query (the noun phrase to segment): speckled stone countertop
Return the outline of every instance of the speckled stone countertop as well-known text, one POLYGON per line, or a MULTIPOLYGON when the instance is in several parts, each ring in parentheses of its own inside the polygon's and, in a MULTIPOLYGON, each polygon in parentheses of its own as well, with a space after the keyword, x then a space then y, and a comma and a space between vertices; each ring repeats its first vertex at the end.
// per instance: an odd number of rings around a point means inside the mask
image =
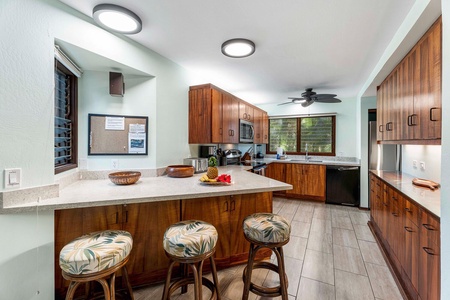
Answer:
POLYGON ((352 158, 343 158, 335 157, 319 156, 311 157, 311 159, 307 161, 304 156, 298 155, 290 155, 285 159, 277 159, 274 157, 268 156, 263 159, 259 159, 251 160, 257 162, 263 162, 267 164, 274 163, 282 163, 305 164, 313 164, 325 165, 348 166, 360 166, 359 160, 352 158))
POLYGON ((204 185, 198 180, 204 173, 185 178, 172 178, 167 176, 149 177, 141 177, 138 182, 132 185, 114 185, 109 179, 91 180, 79 180, 59 191, 59 196, 37 201, 30 201, 26 203, 8 203, 3 200, 3 205, 0 209, 1 213, 11 213, 36 209, 43 210, 49 210, 112 205, 186 199, 265 192, 292 189, 292 185, 248 172, 249 167, 242 166, 219 167, 219 174, 227 173, 231 175, 233 184, 228 186, 204 185))
POLYGON ((428 188, 424 187, 417 186, 412 184, 412 180, 416 177, 414 177, 405 173, 393 171, 381 171, 371 170, 371 172, 383 180, 394 188, 400 191, 401 193, 415 201, 418 204, 436 216, 440 218, 440 189, 432 190, 428 188))

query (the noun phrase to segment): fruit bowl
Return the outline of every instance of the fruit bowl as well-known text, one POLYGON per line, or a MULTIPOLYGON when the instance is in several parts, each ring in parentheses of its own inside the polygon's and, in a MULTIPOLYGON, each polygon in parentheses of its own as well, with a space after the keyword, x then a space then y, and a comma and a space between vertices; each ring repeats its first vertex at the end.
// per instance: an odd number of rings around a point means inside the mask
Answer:
POLYGON ((114 184, 119 185, 130 185, 136 183, 139 179, 141 175, 141 173, 136 171, 123 171, 119 172, 109 173, 109 178, 114 184))
POLYGON ((166 172, 169 177, 181 178, 185 177, 189 177, 193 176, 195 170, 193 166, 191 165, 170 165, 166 167, 166 172))

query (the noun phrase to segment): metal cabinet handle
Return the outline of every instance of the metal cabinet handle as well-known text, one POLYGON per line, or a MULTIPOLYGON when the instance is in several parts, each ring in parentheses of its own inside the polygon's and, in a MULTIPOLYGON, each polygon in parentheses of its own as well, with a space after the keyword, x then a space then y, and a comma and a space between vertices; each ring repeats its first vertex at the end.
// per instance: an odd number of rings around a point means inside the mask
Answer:
POLYGON ((389 122, 387 123, 386 124, 386 131, 392 131, 393 129, 392 128, 393 122, 389 122))
POLYGON ((433 112, 434 110, 438 110, 440 108, 436 107, 432 107, 431 109, 430 107, 429 116, 430 121, 438 121, 438 119, 434 119, 433 116, 433 112))
POLYGON ((244 119, 247 119, 247 113, 244 113, 243 116, 244 119))
POLYGON ((407 120, 407 124, 408 126, 412 126, 412 116, 410 115, 408 115, 407 120))
POLYGON ((230 211, 234 211, 235 209, 235 201, 233 200, 232 199, 230 207, 230 211))
POLYGON ((225 201, 225 208, 226 206, 225 211, 228 211, 228 201, 225 201))
POLYGON ((378 132, 383 132, 383 125, 379 125, 378 130, 380 131, 378 132))
POLYGON ((410 227, 405 226, 404 229, 408 232, 413 232, 412 228, 410 227))
POLYGON ((431 248, 427 247, 423 247, 423 250, 429 255, 435 255, 434 250, 431 248))
POLYGON ((411 117, 411 126, 416 126, 417 124, 417 116, 419 115, 415 114, 412 114, 411 117))
POLYGON ((398 217, 398 213, 391 213, 394 217, 398 217))
POLYGON ((423 226, 424 227, 428 230, 433 231, 437 230, 430 224, 422 224, 423 226))
POLYGON ((411 209, 407 207, 406 207, 403 209, 407 212, 412 213, 411 209))

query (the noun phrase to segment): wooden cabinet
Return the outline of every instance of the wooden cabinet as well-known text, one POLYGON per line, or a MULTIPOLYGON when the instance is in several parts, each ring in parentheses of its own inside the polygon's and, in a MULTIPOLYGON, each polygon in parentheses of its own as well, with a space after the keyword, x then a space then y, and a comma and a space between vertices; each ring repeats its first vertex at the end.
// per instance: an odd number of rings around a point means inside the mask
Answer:
POLYGON ((258 133, 260 137, 257 143, 268 142, 268 118, 264 119, 261 110, 257 109, 227 92, 211 84, 203 84, 205 85, 191 86, 189 92, 189 144, 227 143, 231 143, 235 144, 239 143, 239 118, 252 122, 256 122, 254 114, 254 111, 258 111, 258 133), (267 134, 263 131, 267 128, 267 134))
POLYGON ((410 299, 435 300, 440 300, 440 223, 438 218, 431 214, 411 200, 373 174, 370 174, 370 197, 371 217, 370 226, 374 231, 397 277, 400 281, 410 299))
POLYGON ((258 109, 254 109, 254 143, 257 144, 262 144, 263 142, 263 113, 262 111, 258 109))
POLYGON ((377 97, 377 119, 378 129, 377 140, 388 143, 440 144, 441 134, 441 74, 442 64, 441 59, 442 29, 441 18, 439 18, 424 35, 408 54, 382 83, 378 88, 377 97))
POLYGON ((182 200, 182 220, 199 219, 208 222, 215 226, 219 235, 218 245, 216 247, 216 252, 215 259, 218 266, 222 267, 234 264, 245 262, 248 257, 249 244, 244 237, 242 229, 242 222, 245 217, 256 212, 272 212, 272 197, 271 193, 260 193, 256 194, 250 194, 227 196, 212 198, 205 198, 182 200))
POLYGON ((325 201, 326 195, 326 166, 322 165, 308 164, 286 164, 286 183, 293 185, 293 189, 286 191, 286 196, 304 199, 325 201))
POLYGON ((263 112, 263 128, 262 133, 263 131, 262 143, 264 144, 268 144, 269 142, 269 120, 268 113, 264 111, 263 112))
POLYGON ((55 280, 56 298, 64 298, 68 284, 62 277, 58 263, 60 250, 68 243, 79 236, 92 232, 109 229, 129 231, 133 237, 133 247, 127 267, 131 284, 134 286, 161 279, 165 277, 169 261, 165 255, 162 247, 155 247, 155 245, 162 245, 163 236, 167 227, 180 220, 180 201, 169 201, 165 202, 154 202, 138 204, 103 206, 78 209, 55 210, 55 280))
POLYGON ((247 103, 243 101, 239 101, 239 119, 245 120, 249 122, 254 122, 254 108, 247 103))
MULTIPOLYGON (((265 173, 266 177, 283 182, 286 182, 286 165, 288 164, 282 163, 270 163, 271 164, 268 164, 265 173)), ((274 191, 273 194, 276 195, 281 196, 285 196, 287 191, 283 190, 281 191, 274 191)))

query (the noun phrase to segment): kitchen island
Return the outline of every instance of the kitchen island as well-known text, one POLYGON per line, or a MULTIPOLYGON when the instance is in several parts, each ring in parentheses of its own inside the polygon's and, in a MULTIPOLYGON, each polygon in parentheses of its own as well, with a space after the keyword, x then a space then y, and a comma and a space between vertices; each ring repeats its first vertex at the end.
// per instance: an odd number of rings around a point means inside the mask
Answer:
MULTIPOLYGON (((168 226, 181 220, 200 219, 213 224, 218 230, 219 238, 215 256, 219 269, 246 262, 249 247, 242 233, 242 221, 247 215, 257 212, 272 212, 272 191, 291 189, 291 185, 248 172, 249 167, 239 166, 219 167, 219 173, 231 174, 233 184, 227 186, 203 185, 199 180, 202 174, 196 174, 192 177, 184 178, 172 178, 165 176, 141 178, 136 184, 127 186, 116 186, 107 179, 93 180, 80 180, 61 190, 58 197, 42 200, 37 203, 23 204, 5 209, 14 211, 37 206, 44 210, 50 209, 55 211, 55 299, 64 298, 67 282, 63 280, 58 263, 59 252, 65 244, 77 237, 90 232, 108 229, 121 229, 129 231, 134 239, 132 252, 127 266, 132 286, 138 286, 158 282, 164 279, 169 261, 166 257, 162 246, 163 234, 168 226)), ((267 257, 270 253, 262 252, 258 258, 267 257)))

